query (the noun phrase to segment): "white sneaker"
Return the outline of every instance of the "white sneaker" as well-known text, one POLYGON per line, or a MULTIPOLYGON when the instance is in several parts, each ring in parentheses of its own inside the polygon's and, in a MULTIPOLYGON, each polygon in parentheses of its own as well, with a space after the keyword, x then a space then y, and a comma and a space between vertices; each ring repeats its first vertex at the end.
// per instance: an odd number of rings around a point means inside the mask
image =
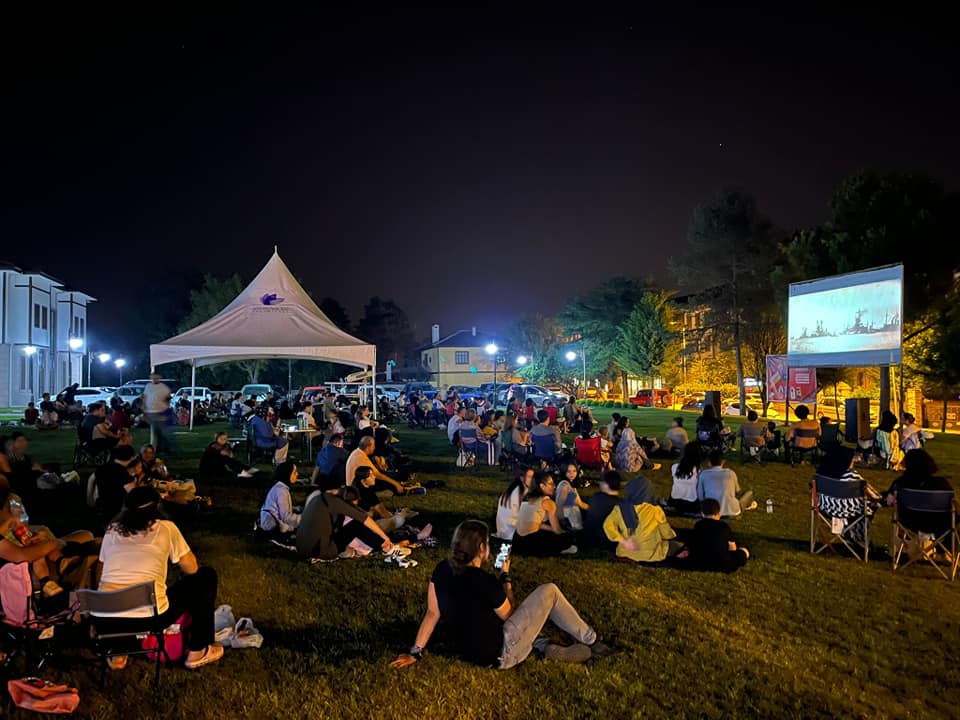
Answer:
POLYGON ((412 553, 411 549, 407 547, 395 547, 389 552, 384 552, 385 557, 384 562, 388 563, 394 561, 398 562, 412 553))
POLYGON ((562 550, 560 554, 569 555, 577 554, 578 550, 577 546, 571 545, 568 549, 562 550))
POLYGON ((251 468, 251 470, 244 470, 239 473, 236 477, 243 478, 250 478, 254 476, 255 472, 257 472, 257 468, 251 468))

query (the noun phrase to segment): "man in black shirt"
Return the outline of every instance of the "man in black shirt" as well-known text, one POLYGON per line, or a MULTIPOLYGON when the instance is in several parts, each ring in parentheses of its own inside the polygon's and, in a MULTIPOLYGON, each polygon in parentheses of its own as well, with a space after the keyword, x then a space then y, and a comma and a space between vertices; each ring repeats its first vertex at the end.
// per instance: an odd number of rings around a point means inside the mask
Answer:
POLYGON ((717 500, 710 498, 701 501, 701 513, 704 517, 696 523, 688 542, 689 556, 686 562, 692 567, 699 570, 724 572, 728 574, 745 565, 749 556, 749 551, 743 547, 738 547, 732 538, 732 532, 728 524, 720 519, 720 506, 717 500))
POLYGON ((129 446, 120 446, 111 451, 111 460, 95 470, 97 493, 97 507, 102 515, 110 522, 121 510, 127 493, 126 485, 134 480, 131 474, 139 460, 134 449, 129 446))
POLYGON ((600 491, 589 498, 588 507, 584 521, 584 535, 596 546, 612 550, 616 549, 616 543, 611 542, 606 536, 603 529, 603 524, 619 501, 619 492, 622 480, 620 474, 615 471, 604 471, 598 484, 600 491))
POLYGON ((364 510, 330 493, 315 490, 306 502, 296 536, 297 551, 303 557, 334 561, 353 539, 357 538, 372 548, 381 547, 385 553, 393 550, 393 544, 384 532, 364 510), (351 518, 351 523, 344 524, 345 518, 351 518))

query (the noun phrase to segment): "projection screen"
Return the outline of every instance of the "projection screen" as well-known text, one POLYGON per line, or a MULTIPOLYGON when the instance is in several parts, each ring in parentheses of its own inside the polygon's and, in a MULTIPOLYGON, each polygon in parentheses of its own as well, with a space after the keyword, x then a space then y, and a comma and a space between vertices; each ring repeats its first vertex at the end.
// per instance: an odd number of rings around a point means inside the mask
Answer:
POLYGON ((895 365, 901 362, 903 265, 895 265, 848 274, 791 284, 789 288, 788 321, 788 365, 818 367, 895 365))

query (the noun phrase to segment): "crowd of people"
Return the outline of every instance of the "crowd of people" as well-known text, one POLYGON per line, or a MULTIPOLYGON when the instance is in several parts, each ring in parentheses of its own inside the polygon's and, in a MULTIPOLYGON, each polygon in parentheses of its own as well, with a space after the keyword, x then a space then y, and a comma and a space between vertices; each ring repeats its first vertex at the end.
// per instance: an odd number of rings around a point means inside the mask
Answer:
MULTIPOLYGON (((661 439, 637 436, 626 417, 615 413, 609 425, 598 426, 592 412, 572 399, 558 408, 513 400, 505 411, 486 406, 483 399, 463 401, 452 394, 432 399, 429 412, 414 398, 408 413, 430 412, 455 446, 467 437, 490 448, 490 458, 514 457, 518 471, 497 500, 494 536, 480 520, 466 520, 454 530, 450 556, 434 567, 427 589, 425 614, 409 651, 392 662, 398 668, 417 662, 441 620, 451 631, 450 651, 482 667, 511 668, 536 651, 551 659, 579 662, 611 652, 555 584, 538 585, 521 603, 514 597, 510 557, 566 557, 587 551, 622 562, 730 574, 747 564, 751 552, 736 541, 728 520, 758 506, 725 460, 731 434, 706 406, 691 438, 679 416, 661 439), (671 458, 669 495, 660 498, 646 472, 658 469, 658 457, 671 458), (597 488, 582 497, 585 452, 596 454, 597 488), (510 545, 497 578, 485 570, 495 540, 510 545), (544 639, 541 630, 548 618, 573 641, 559 646, 544 639), (692 527, 674 527, 669 518, 680 514, 697 518, 692 527), (563 444, 564 433, 575 433, 574 453, 563 444)), ((176 452, 174 444, 133 446, 132 419, 122 408, 93 404, 78 421, 78 436, 91 454, 105 456, 91 476, 86 495, 98 512, 98 527, 58 536, 31 522, 27 507, 41 509, 48 498, 38 480, 58 469, 32 460, 27 435, 18 431, 1 440, 0 469, 0 561, 29 564, 40 596, 51 601, 63 595, 69 578, 86 577, 102 590, 114 590, 146 581, 156 584, 158 623, 167 625, 186 612, 194 618, 185 665, 194 669, 219 660, 224 650, 214 641, 213 620, 219 581, 215 569, 201 565, 179 529, 183 508, 197 504, 195 484, 175 478, 159 453, 176 452), (168 564, 178 565, 180 579, 167 586, 168 564)), ((380 553, 403 568, 416 566, 410 552, 418 546, 435 544, 431 526, 411 527, 412 509, 390 506, 394 498, 420 490, 413 462, 399 449, 394 430, 372 418, 371 410, 332 394, 292 402, 233 397, 227 413, 241 415, 254 443, 270 451, 274 474, 256 517, 256 535, 315 563, 380 553), (316 441, 315 465, 309 477, 311 491, 300 507, 294 493, 307 477, 288 456, 289 445, 280 428, 293 421, 316 441)), ((882 493, 869 488, 861 504, 840 509, 840 518, 864 512, 872 518, 904 489, 951 489, 922 445, 923 437, 913 418, 906 415, 895 442, 903 452, 903 473, 882 493)), ((228 432, 217 432, 199 459, 199 478, 255 478, 260 471, 236 458, 228 432)), ((863 450, 839 445, 828 448, 816 472, 841 481, 861 481, 853 466, 863 450)), ((157 429, 170 418, 170 391, 156 378, 144 393, 144 416, 157 429)), ((778 440, 753 412, 735 435, 742 441, 757 437, 767 449, 778 440)), ((785 448, 813 434, 796 431, 823 427, 800 409, 783 442, 785 448)), ((120 631, 149 621, 139 612, 95 620, 120 631)), ((67 481, 56 492, 84 494, 67 481)), ((897 432, 883 416, 880 432, 897 432)), ((127 660, 118 656, 110 664, 121 669, 127 660)))

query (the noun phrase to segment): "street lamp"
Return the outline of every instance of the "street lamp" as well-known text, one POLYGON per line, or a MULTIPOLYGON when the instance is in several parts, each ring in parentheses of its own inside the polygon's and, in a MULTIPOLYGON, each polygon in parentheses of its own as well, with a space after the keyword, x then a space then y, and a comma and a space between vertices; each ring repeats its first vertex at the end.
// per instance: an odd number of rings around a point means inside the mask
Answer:
MULTIPOLYGON (((91 386, 92 380, 91 381, 92 371, 92 363, 95 357, 103 364, 111 360, 111 356, 110 353, 103 352, 99 353, 95 353, 91 351, 88 355, 88 361, 87 365, 88 369, 87 378, 87 387, 91 386)), ((81 382, 82 380, 82 367, 81 369, 81 382)))
POLYGON ((28 345, 23 348, 24 353, 27 357, 27 368, 30 378, 29 391, 30 395, 30 399, 33 399, 34 392, 33 371, 33 362, 32 357, 37 351, 37 347, 32 345, 28 345))
MULTIPOLYGON (((582 341, 580 353, 583 365, 583 388, 584 398, 586 398, 586 366, 585 353, 582 341)), ((568 361, 574 361, 578 354, 573 350, 567 351, 565 356, 568 361)))
POLYGON ((525 365, 528 361, 528 358, 524 355, 519 355, 516 359, 517 364, 521 366, 525 365))
MULTIPOLYGON (((72 384, 72 358, 73 352, 79 350, 83 345, 83 339, 75 337, 70 337, 68 341, 70 352, 68 352, 68 375, 67 384, 68 386, 72 384)), ((81 378, 82 376, 82 356, 81 358, 81 378)))
POLYGON ((114 362, 115 367, 119 370, 120 385, 124 384, 123 383, 123 372, 122 368, 126 365, 126 361, 122 358, 117 358, 114 362))
POLYGON ((491 342, 486 345, 485 350, 487 354, 493 356, 493 381, 494 385, 493 394, 493 409, 496 410, 498 398, 497 373, 497 367, 499 359, 499 348, 495 343, 491 342))

